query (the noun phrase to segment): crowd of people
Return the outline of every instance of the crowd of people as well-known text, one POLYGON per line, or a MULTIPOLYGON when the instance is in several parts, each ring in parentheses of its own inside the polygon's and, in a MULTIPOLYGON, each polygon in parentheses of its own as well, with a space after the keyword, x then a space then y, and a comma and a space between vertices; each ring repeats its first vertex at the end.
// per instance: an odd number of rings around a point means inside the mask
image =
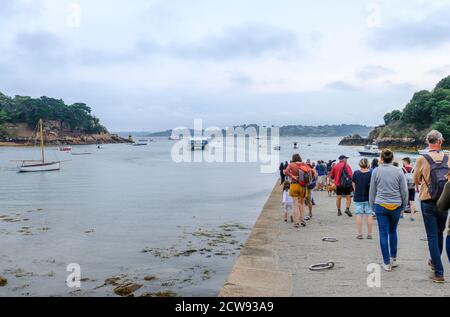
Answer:
MULTIPOLYGON (((379 240, 384 270, 389 272, 399 266, 398 255, 398 237, 397 230, 400 219, 405 217, 405 213, 410 213, 410 221, 415 221, 417 209, 415 205, 416 195, 418 193, 427 238, 430 257, 428 264, 433 273, 431 277, 432 282, 444 283, 444 269, 442 259, 444 244, 444 237, 450 205, 450 159, 441 149, 445 140, 439 131, 432 130, 425 139, 429 146, 429 152, 417 158, 414 167, 411 159, 407 157, 402 159, 401 163, 395 160, 394 152, 388 149, 382 151, 380 157, 371 162, 366 158, 360 159, 358 169, 353 171, 345 155, 340 156, 338 161, 304 161, 299 154, 294 154, 290 163, 286 162, 280 165, 280 173, 283 190, 282 202, 285 222, 292 222, 295 229, 307 226, 307 222, 313 218, 314 191, 327 191, 330 196, 336 195, 337 216, 356 217, 356 238, 360 240, 366 238, 372 241, 374 221, 378 223, 379 240), (367 234, 363 235, 363 229, 367 225, 367 234), (354 204, 354 214, 350 211, 354 204), (344 202, 345 209, 341 208, 344 202)), ((448 222, 449 231, 446 242, 447 254, 450 262, 450 221, 448 222)))

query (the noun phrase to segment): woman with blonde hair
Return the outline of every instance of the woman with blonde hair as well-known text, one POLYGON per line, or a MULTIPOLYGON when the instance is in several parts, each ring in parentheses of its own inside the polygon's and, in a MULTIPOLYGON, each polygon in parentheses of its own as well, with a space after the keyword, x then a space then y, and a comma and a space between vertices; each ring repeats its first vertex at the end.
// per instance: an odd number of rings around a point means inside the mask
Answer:
POLYGON ((357 239, 361 240, 364 238, 362 233, 363 225, 363 220, 366 219, 367 225, 367 239, 373 239, 372 232, 373 227, 373 223, 372 210, 369 205, 369 195, 372 172, 370 170, 370 164, 367 158, 362 158, 359 163, 360 169, 354 173, 352 179, 354 191, 354 198, 356 222, 357 232, 358 232, 357 239))

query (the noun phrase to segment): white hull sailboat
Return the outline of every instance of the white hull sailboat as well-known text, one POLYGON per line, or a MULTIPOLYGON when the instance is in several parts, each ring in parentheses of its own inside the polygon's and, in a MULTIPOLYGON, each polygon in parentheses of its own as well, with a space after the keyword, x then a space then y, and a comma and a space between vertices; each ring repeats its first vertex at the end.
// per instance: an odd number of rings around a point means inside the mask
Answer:
POLYGON ((36 163, 29 164, 32 162, 30 161, 23 161, 22 165, 18 166, 19 170, 19 172, 36 172, 55 171, 60 170, 60 162, 40 163, 36 164, 36 163))
POLYGON ((22 173, 29 172, 40 172, 55 171, 60 170, 60 161, 50 162, 46 162, 45 159, 44 138, 43 127, 43 122, 40 118, 39 123, 40 140, 41 146, 41 150, 42 160, 38 161, 25 160, 21 162, 18 166, 18 170, 22 173))

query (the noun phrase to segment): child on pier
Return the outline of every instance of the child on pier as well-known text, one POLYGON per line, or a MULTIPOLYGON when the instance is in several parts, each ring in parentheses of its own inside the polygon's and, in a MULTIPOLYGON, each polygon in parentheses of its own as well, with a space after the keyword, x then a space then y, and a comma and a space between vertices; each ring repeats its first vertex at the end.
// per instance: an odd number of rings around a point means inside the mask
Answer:
POLYGON ((289 181, 285 181, 284 184, 283 188, 282 201, 283 211, 285 215, 285 222, 288 222, 288 218, 290 215, 291 221, 292 222, 293 222, 292 211, 293 211, 294 203, 293 198, 289 195, 290 185, 291 185, 289 181))

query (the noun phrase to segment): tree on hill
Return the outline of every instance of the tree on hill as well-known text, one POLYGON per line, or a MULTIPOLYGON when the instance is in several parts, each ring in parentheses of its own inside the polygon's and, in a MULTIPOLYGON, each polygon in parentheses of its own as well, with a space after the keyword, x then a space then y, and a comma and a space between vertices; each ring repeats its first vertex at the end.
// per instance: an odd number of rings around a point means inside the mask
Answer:
POLYGON ((421 137, 426 130, 437 129, 442 132, 447 140, 450 140, 450 75, 440 81, 432 91, 423 90, 415 93, 411 100, 402 111, 396 110, 390 113, 386 114, 384 118, 386 127, 380 131, 380 135, 385 136, 394 136, 391 134, 401 135, 410 137, 413 132, 417 137, 421 137))
POLYGON ((66 105, 63 100, 51 98, 45 96, 38 98, 32 98, 28 96, 16 96, 12 98, 0 93, 0 124, 9 123, 25 123, 31 126, 35 126, 39 119, 58 121, 69 126, 71 130, 75 130, 84 133, 91 134, 107 132, 106 128, 99 123, 99 119, 92 115, 90 107, 83 103, 77 103, 70 105, 66 105))

